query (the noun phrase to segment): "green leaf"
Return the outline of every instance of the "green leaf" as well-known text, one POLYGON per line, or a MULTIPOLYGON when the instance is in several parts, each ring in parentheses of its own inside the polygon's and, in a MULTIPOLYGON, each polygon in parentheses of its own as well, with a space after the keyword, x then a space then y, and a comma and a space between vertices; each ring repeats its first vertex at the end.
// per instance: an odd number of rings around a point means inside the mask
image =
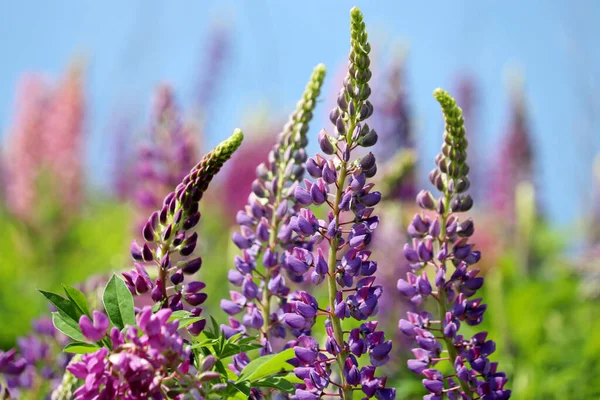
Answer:
POLYGON ((45 296, 56 308, 59 313, 66 319, 72 319, 78 325, 79 318, 84 314, 76 307, 75 303, 70 300, 63 297, 55 293, 39 290, 41 294, 45 296))
POLYGON ((292 372, 285 375, 279 376, 279 377, 284 379, 293 384, 303 384, 304 382, 303 380, 297 377, 295 373, 292 372))
POLYGON ((232 383, 233 387, 246 396, 248 396, 247 399, 249 397, 250 393, 250 386, 249 382, 245 381, 243 382, 238 382, 232 383))
POLYGON ((82 314, 84 314, 91 318, 91 314, 89 308, 86 297, 83 293, 75 288, 68 286, 63 285, 64 290, 67 296, 82 314))
POLYGON ((179 329, 181 329, 187 327, 187 326, 203 319, 203 317, 190 317, 188 318, 183 318, 179 320, 179 329))
POLYGON ((283 377, 269 377, 252 383, 252 387, 267 387, 277 389, 284 392, 290 393, 294 393, 295 389, 294 385, 283 377))
POLYGON ((82 342, 86 340, 80 330, 78 323, 68 317, 64 317, 58 312, 52 312, 52 319, 53 323, 57 330, 77 341, 81 341, 82 342))
POLYGON ((253 382, 261 379, 278 372, 286 371, 290 371, 294 368, 287 361, 295 357, 293 348, 289 348, 280 353, 263 356, 250 362, 242 371, 238 380, 238 381, 247 380, 253 382))
POLYGON ((118 329, 123 329, 125 325, 135 325, 135 321, 133 297, 123 280, 115 274, 107 284, 104 291, 103 300, 104 306, 111 321, 118 329))
POLYGON ((173 312, 168 320, 168 322, 171 322, 175 320, 178 320, 189 317, 192 315, 191 312, 184 310, 178 310, 173 312))
POLYGON ((81 354, 90 353, 94 352, 100 348, 99 345, 82 342, 73 342, 68 344, 63 348, 63 352, 70 353, 81 354))

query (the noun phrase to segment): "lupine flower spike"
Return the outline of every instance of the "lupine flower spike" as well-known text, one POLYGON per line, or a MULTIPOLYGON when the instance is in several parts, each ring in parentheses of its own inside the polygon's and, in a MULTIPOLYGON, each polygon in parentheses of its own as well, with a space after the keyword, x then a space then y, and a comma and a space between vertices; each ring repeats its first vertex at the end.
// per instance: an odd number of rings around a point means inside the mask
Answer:
POLYGON ((458 333, 462 323, 472 326, 481 324, 486 307, 481 298, 473 298, 483 284, 483 277, 477 277, 479 270, 471 267, 479 261, 481 255, 469 241, 474 231, 473 220, 460 218, 459 214, 470 210, 473 204, 471 197, 466 193, 469 186, 465 131, 462 111, 447 92, 437 88, 433 94, 441 106, 446 122, 442 150, 435 159, 437 166, 429 175, 430 180, 442 195, 437 201, 430 192, 423 190, 417 196, 417 204, 423 209, 436 214, 416 214, 408 228, 412 241, 404 246, 404 253, 414 272, 407 273, 407 278, 398 280, 398 291, 419 306, 426 298, 433 298, 438 304, 438 315, 434 317, 430 312, 408 313, 407 318, 399 320, 399 330, 415 339, 418 345, 413 351, 415 358, 408 361, 409 370, 424 376, 423 383, 429 394, 423 397, 428 400, 455 399, 508 399, 512 392, 504 388, 508 379, 488 357, 495 351, 495 343, 487 338, 487 332, 479 332, 469 339, 458 333), (445 375, 435 367, 440 363, 451 363, 455 373, 445 375))
MULTIPOLYGON (((151 215, 142 231, 144 241, 141 245, 134 241, 131 247, 131 255, 136 262, 133 270, 123 274, 130 290, 134 295, 150 292, 153 300, 163 308, 169 308, 174 311, 186 309, 198 318, 203 310, 199 306, 206 300, 207 295, 201 291, 205 286, 204 282, 194 281, 184 284, 185 276, 195 274, 200 268, 203 260, 199 257, 190 258, 196 246, 197 233, 191 231, 200 221, 199 202, 211 180, 242 142, 243 134, 237 129, 230 138, 220 144, 203 158, 171 193, 164 199, 162 208, 151 215), (147 265, 154 265, 158 272, 158 277, 153 283, 145 267, 147 265)), ((203 330, 207 320, 201 320, 187 327, 190 333, 197 335, 203 330)))
POLYGON ((240 231, 233 234, 233 241, 242 252, 234 258, 235 269, 229 272, 229 281, 241 289, 241 293, 232 290, 230 298, 221 301, 221 307, 232 317, 245 310, 241 323, 231 317, 230 325, 222 327, 229 336, 251 328, 260 330, 264 353, 272 353, 271 337, 283 338, 287 335, 280 319, 287 304, 287 297, 290 291, 286 280, 298 281, 306 270, 297 270, 295 264, 285 262, 296 246, 308 252, 312 249, 312 241, 292 234, 297 221, 302 218, 305 230, 310 230, 317 218, 305 219, 307 215, 299 216, 300 205, 294 196, 295 189, 304 176, 306 156, 307 134, 325 74, 325 67, 321 63, 315 67, 304 93, 268 156, 268 162, 259 164, 247 207, 237 213, 237 222, 240 226, 240 231), (257 269, 259 262, 264 268, 257 269))
POLYGON ((373 107, 368 99, 371 91, 368 83, 371 77, 369 54, 370 47, 361 12, 356 7, 351 10, 351 50, 349 58, 349 70, 337 99, 337 106, 330 112, 330 119, 336 129, 333 136, 322 130, 318 139, 323 154, 307 160, 307 169, 316 182, 295 187, 295 195, 298 202, 306 206, 326 204, 329 209, 327 221, 318 220, 308 208, 303 208, 292 223, 292 228, 299 237, 311 237, 325 245, 326 253, 319 248, 316 254, 301 247, 296 247, 286 260, 287 265, 299 274, 310 273, 311 281, 317 285, 326 280, 329 294, 327 306, 320 307, 314 297, 303 291, 294 292, 289 295, 290 311, 284 314, 283 321, 291 328, 309 332, 319 315, 326 315, 326 344, 322 348, 314 337, 306 335, 299 336, 295 349, 298 366, 294 373, 305 382, 296 392, 294 400, 315 399, 330 395, 352 400, 354 391, 362 391, 366 398, 395 399, 395 389, 385 388, 386 378, 375 376, 375 369, 389 360, 392 342, 386 341, 383 332, 377 330, 377 322, 367 320, 377 314, 382 288, 374 283, 377 264, 370 259, 370 252, 366 248, 378 223, 378 217, 373 215, 374 207, 382 197, 367 180, 375 175, 377 169, 374 155, 370 153, 361 158, 352 159, 352 152, 359 147, 371 147, 377 142, 378 135, 365 121, 373 114, 373 107), (342 321, 348 318, 363 322, 360 326, 348 332, 343 330, 342 321), (368 354, 370 362, 361 368, 358 358, 368 354))

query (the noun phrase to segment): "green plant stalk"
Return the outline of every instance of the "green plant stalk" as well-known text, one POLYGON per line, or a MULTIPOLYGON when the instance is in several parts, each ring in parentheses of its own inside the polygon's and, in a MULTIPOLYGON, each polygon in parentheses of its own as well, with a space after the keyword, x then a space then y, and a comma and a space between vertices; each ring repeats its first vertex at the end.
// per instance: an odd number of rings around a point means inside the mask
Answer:
MULTIPOLYGON (((442 242, 446 240, 446 227, 449 214, 448 210, 451 203, 451 197, 446 189, 444 193, 444 199, 442 200, 444 205, 444 213, 440 215, 440 236, 438 240, 441 248, 442 242)), ((438 294, 438 303, 440 315, 439 316, 440 323, 443 323, 448 308, 446 303, 447 299, 445 290, 440 290, 438 294)), ((451 363, 454 364, 458 355, 451 338, 446 337, 442 332, 451 363)), ((470 397, 474 397, 467 383, 458 378, 458 380, 460 385, 464 393, 470 397)), ((445 269, 447 263, 443 261, 440 266, 445 269)))
MULTIPOLYGON (((334 338, 342 349, 344 342, 342 328, 340 319, 334 313, 337 290, 337 283, 335 278, 337 262, 337 250, 339 243, 337 236, 331 239, 330 246, 328 264, 328 281, 329 301, 330 317, 334 334, 334 338)), ((341 188, 343 187, 347 176, 347 162, 342 162, 339 177, 337 183, 337 188, 333 211, 335 218, 336 226, 339 226, 339 204, 341 200, 342 192, 341 188)), ((347 351, 343 350, 337 356, 337 360, 340 370, 340 375, 342 383, 343 393, 343 399, 352 399, 352 390, 348 388, 343 373, 343 368, 347 355, 347 351)))
MULTIPOLYGON (((277 216, 277 210, 281 202, 281 195, 283 183, 283 175, 281 166, 280 165, 277 186, 277 192, 275 201, 273 207, 273 215, 271 225, 271 230, 269 240, 269 249, 273 252, 278 242, 277 235, 278 228, 281 221, 277 216)), ((270 311, 271 295, 266 285, 263 290, 262 301, 261 300, 263 319, 263 325, 262 329, 265 338, 268 339, 270 311)), ((272 268, 265 268, 265 283, 268 283, 272 275, 272 268)))

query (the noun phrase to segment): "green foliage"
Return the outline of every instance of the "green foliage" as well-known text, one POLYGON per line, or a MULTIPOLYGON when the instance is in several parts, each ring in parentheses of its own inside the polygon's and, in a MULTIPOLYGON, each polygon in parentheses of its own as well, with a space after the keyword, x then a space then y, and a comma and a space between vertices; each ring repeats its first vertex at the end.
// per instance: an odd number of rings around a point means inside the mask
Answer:
MULTIPOLYGON (((104 201, 100 201, 87 206, 82 214, 74 217, 67 228, 59 235, 51 231, 35 231, 0 211, 0 224, 2 231, 0 238, 0 313, 2 321, 11 321, 0 325, 0 348, 8 348, 14 346, 17 335, 23 335, 30 331, 31 321, 37 317, 50 315, 47 304, 43 297, 34 295, 35 288, 42 288, 49 291, 63 290, 61 284, 75 285, 86 281, 92 276, 97 276, 113 270, 123 269, 126 265, 128 244, 130 243, 130 208, 125 205, 104 201)), ((92 302, 89 307, 94 308, 93 299, 88 299, 92 302)))
POLYGON ((105 287, 103 298, 103 303, 110 321, 119 329, 123 329, 127 325, 135 325, 135 321, 133 297, 123 280, 115 274, 112 277, 105 287))

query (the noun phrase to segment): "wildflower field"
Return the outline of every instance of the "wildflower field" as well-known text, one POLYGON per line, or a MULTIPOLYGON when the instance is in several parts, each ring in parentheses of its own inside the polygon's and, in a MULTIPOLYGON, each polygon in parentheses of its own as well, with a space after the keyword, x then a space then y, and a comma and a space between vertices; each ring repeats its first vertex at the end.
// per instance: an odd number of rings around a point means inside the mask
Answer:
MULTIPOLYGON (((600 136, 591 99, 586 128, 563 132, 536 132, 539 107, 531 107, 527 76, 516 67, 505 75, 501 117, 490 122, 481 111, 492 91, 479 87, 476 61, 455 72, 417 96, 410 76, 427 74, 427 70, 411 71, 411 56, 421 57, 417 47, 389 46, 375 15, 386 6, 334 6, 336 20, 343 20, 347 30, 329 29, 314 53, 285 44, 281 58, 299 53, 308 66, 300 77, 287 72, 280 82, 287 91, 297 88, 285 114, 259 105, 251 88, 227 75, 246 69, 232 21, 204 29, 202 74, 183 91, 159 76, 149 96, 123 95, 102 125, 100 142, 88 134, 102 114, 87 82, 103 59, 78 55, 65 59, 60 74, 21 70, 5 96, 13 103, 4 114, 0 151, 0 399, 102 400, 107 399, 424 399, 429 400, 600 399, 600 279, 600 136), (250 113, 238 121, 218 99, 228 94, 232 98, 245 98, 250 113), (339 65, 325 65, 320 58, 332 43, 344 43, 339 65), (543 156, 559 170, 576 171, 569 179, 545 178, 543 156), (571 217, 557 220, 554 209, 562 215, 563 199, 569 203, 571 217), (421 100, 436 110, 424 119, 421 100), (493 146, 482 132, 499 131, 493 146), (232 128, 222 133, 223 117, 232 128), (563 156, 576 147, 576 158, 563 156)), ((142 75, 145 61, 129 55, 127 67, 142 75)), ((291 32, 269 33, 283 42, 293 40, 291 32)), ((307 28, 322 17, 306 18, 307 28)), ((299 25, 289 13, 291 31, 299 25)), ((548 83, 546 97, 556 89, 548 83)))

